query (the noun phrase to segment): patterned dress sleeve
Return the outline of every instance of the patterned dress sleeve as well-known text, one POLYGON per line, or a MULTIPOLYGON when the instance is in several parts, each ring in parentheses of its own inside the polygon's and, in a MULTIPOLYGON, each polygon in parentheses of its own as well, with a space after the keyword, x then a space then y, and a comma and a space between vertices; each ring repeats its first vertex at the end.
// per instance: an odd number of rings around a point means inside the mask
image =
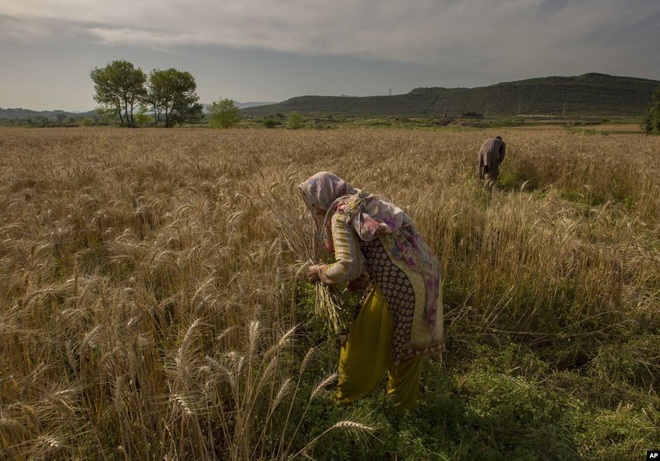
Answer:
POLYGON ((336 284, 356 279, 362 274, 364 263, 364 257, 361 251, 358 237, 353 228, 349 226, 344 215, 339 213, 335 213, 332 218, 331 225, 332 235, 335 252, 335 262, 322 266, 319 275, 321 282, 328 284, 336 284))

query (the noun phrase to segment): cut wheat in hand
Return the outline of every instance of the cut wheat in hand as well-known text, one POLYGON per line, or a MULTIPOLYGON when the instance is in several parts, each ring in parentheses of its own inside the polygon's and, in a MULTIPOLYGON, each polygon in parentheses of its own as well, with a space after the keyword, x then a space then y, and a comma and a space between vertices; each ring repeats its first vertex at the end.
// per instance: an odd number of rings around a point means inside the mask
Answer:
POLYGON ((334 332, 337 333, 343 328, 340 317, 340 312, 341 308, 337 300, 338 293, 337 295, 335 288, 324 284, 320 282, 315 282, 315 314, 326 320, 334 332))

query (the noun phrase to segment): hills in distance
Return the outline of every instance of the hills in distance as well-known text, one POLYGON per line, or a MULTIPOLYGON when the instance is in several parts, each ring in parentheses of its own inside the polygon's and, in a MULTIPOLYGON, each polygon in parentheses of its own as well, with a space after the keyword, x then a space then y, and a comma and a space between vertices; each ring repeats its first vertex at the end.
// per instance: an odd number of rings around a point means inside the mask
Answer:
POLYGON ((241 109, 242 115, 255 117, 296 112, 306 115, 435 117, 469 115, 481 115, 490 117, 520 115, 569 116, 642 116, 650 104, 653 91, 660 86, 660 81, 630 77, 622 77, 596 73, 589 73, 574 77, 555 76, 494 84, 489 86, 472 88, 417 88, 406 94, 386 96, 357 97, 351 96, 298 96, 279 103, 241 109))
MULTIPOLYGON (((0 108, 0 119, 21 119, 31 117, 45 117, 46 119, 53 120, 60 118, 72 117, 77 118, 89 116, 92 117, 96 115, 96 111, 92 110, 85 112, 69 112, 61 110, 51 110, 37 111, 21 108, 0 108)), ((269 104, 274 104, 271 102, 235 102, 235 105, 240 109, 269 104)), ((208 106, 209 105, 205 105, 205 111, 208 106)))
MULTIPOLYGON (((597 73, 589 73, 572 77, 553 76, 501 83, 488 86, 471 88, 445 88, 439 87, 417 88, 405 94, 367 97, 351 96, 299 96, 277 103, 254 102, 242 103, 234 101, 245 117, 266 117, 294 112, 309 116, 404 117, 455 117, 463 115, 498 117, 521 115, 550 116, 643 116, 650 104, 653 91, 660 86, 660 81, 640 78, 615 76, 597 73)), ((93 116, 96 112, 72 113, 59 110, 47 111, 34 111, 26 109, 0 109, 0 119, 16 119, 33 116, 40 116, 53 119, 69 116, 93 116)))
MULTIPOLYGON (((92 110, 85 112, 69 112, 61 110, 51 110, 37 111, 21 108, 0 108, 0 119, 19 119, 31 117, 44 117, 50 120, 60 118, 73 117, 78 118, 87 116, 92 117, 96 115, 96 111, 92 110)), ((274 104, 271 102, 247 102, 243 103, 239 102, 235 102, 235 105, 240 109, 269 104, 274 104)), ((205 111, 208 106, 209 105, 205 105, 205 111)))
POLYGON ((51 110, 37 111, 21 108, 0 108, 0 119, 18 119, 37 116, 49 119, 64 118, 74 116, 76 117, 93 116, 97 114, 93 110, 86 112, 68 112, 61 110, 51 110))

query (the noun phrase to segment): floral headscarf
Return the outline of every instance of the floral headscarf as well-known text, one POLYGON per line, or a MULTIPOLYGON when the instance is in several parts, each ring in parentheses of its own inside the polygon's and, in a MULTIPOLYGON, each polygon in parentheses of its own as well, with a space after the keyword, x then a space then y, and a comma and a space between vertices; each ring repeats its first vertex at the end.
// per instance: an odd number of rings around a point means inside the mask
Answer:
POLYGON ((299 185, 306 204, 313 213, 317 210, 325 212, 325 220, 321 228, 321 237, 327 250, 333 251, 330 227, 330 217, 336 212, 344 214, 348 219, 348 223, 354 228, 359 238, 364 241, 370 241, 380 236, 385 236, 385 243, 395 259, 403 261, 413 270, 423 274, 426 287, 426 315, 432 326, 436 323, 436 308, 440 279, 439 262, 430 248, 418 233, 408 215, 398 207, 385 200, 352 187, 349 183, 330 172, 323 171, 314 175, 299 185))
POLYGON ((334 201, 338 198, 347 195, 355 195, 358 191, 352 187, 349 183, 330 172, 323 171, 314 175, 304 182, 299 185, 308 206, 312 205, 322 211, 326 211, 330 209, 334 201))

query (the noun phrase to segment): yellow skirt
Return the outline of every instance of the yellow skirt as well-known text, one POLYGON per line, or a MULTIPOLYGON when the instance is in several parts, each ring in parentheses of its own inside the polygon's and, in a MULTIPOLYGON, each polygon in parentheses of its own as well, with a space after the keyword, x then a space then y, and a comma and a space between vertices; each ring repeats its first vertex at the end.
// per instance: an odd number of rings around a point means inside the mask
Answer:
POLYGON ((421 356, 402 361, 396 368, 392 357, 394 324, 388 310, 386 301, 380 288, 376 287, 369 294, 356 319, 351 323, 347 342, 341 349, 339 367, 339 377, 337 398, 340 403, 349 403, 374 392, 387 372, 388 376, 387 394, 393 396, 395 408, 399 411, 413 408, 418 398, 422 365, 421 356))

